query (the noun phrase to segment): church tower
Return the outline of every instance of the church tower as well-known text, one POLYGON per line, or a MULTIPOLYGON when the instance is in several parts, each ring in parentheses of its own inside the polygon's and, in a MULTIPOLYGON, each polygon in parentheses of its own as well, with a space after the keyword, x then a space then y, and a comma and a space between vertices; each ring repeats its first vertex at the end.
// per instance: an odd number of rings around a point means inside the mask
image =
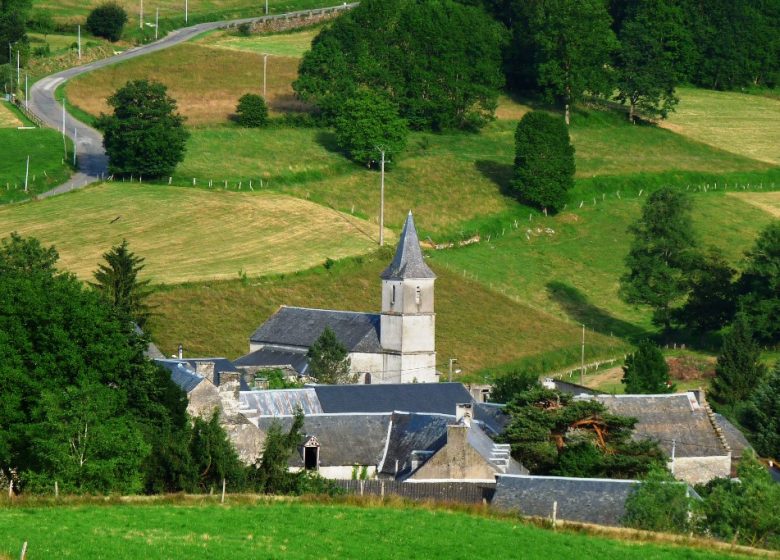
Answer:
POLYGON ((382 285, 382 305, 380 339, 383 353, 383 368, 382 383, 437 382, 436 369, 434 296, 434 284, 436 276, 424 261, 411 210, 404 225, 393 261, 381 275, 382 285))

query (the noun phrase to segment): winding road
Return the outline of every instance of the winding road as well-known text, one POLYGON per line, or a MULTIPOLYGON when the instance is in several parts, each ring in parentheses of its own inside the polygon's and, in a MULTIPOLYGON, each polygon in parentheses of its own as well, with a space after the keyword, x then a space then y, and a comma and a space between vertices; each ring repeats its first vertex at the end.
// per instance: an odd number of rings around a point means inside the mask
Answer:
MULTIPOLYGON (((63 107, 55 98, 55 91, 62 84, 73 77, 124 61, 165 49, 193 38, 198 35, 215 29, 226 28, 246 23, 260 22, 279 19, 287 19, 338 11, 345 11, 358 4, 344 4, 339 6, 234 20, 204 23, 176 30, 156 42, 133 48, 112 57, 62 71, 41 79, 32 86, 30 93, 29 110, 41 119, 45 125, 55 129, 61 130, 63 126, 63 107)), ((37 198, 44 198, 74 190, 100 180, 108 174, 108 159, 103 147, 101 133, 69 114, 66 107, 64 118, 65 133, 75 142, 78 166, 78 172, 65 183, 46 192, 39 194, 37 198)))

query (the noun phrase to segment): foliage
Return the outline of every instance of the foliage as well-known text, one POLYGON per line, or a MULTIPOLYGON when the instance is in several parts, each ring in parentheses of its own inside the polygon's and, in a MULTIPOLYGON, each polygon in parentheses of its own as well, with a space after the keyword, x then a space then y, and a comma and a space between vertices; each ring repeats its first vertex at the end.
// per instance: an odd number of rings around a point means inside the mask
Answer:
POLYGON ((197 488, 203 491, 210 489, 220 488, 224 479, 232 490, 242 490, 246 483, 247 472, 219 421, 219 412, 215 410, 208 420, 198 417, 194 418, 191 438, 189 447, 192 460, 192 466, 195 470, 197 488))
POLYGON ((176 111, 176 102, 168 96, 166 87, 162 84, 145 80, 137 80, 129 82, 108 98, 108 103, 114 109, 113 116, 101 115, 95 126, 103 131, 104 137, 103 143, 109 158, 109 169, 112 173, 124 175, 133 174, 153 178, 172 174, 177 164, 183 160, 188 133, 183 126, 184 119, 176 111))
POLYGON ((697 487, 697 491, 704 499, 702 510, 704 529, 718 538, 748 545, 769 548, 780 548, 780 516, 777 511, 777 505, 780 501, 780 486, 774 482, 765 467, 758 462, 750 452, 746 452, 741 459, 737 472, 738 480, 715 479, 703 487, 697 487))
POLYGON ((626 303, 647 305, 653 309, 653 323, 668 329, 671 323, 674 307, 688 292, 687 274, 690 268, 696 244, 691 221, 691 202, 686 196, 666 186, 652 193, 643 207, 640 219, 628 229, 634 238, 625 261, 628 272, 620 278, 620 296, 626 303))
POLYGON ((263 375, 266 377, 268 390, 282 389, 299 388, 303 386, 302 382, 288 380, 284 372, 280 369, 272 369, 263 372, 263 375))
POLYGON ((149 308, 145 301, 150 292, 149 287, 149 280, 139 280, 138 276, 144 267, 144 258, 139 257, 129 250, 127 241, 125 238, 121 244, 113 247, 103 255, 104 263, 100 263, 97 270, 93 274, 95 281, 92 286, 106 298, 115 308, 122 315, 129 318, 143 328, 150 313, 149 308))
POLYGON ((338 339, 335 333, 330 327, 326 327, 320 336, 308 350, 307 355, 309 362, 309 374, 316 379, 318 383, 330 384, 355 383, 355 376, 350 373, 350 360, 347 350, 338 339))
POLYGON ((715 367, 716 377, 712 380, 711 398, 721 404, 732 406, 746 401, 755 387, 761 383, 766 375, 766 367, 761 361, 761 349, 753 338, 751 323, 751 318, 742 314, 738 314, 728 333, 724 336, 722 348, 715 367))
POLYGON ((575 168, 574 149, 571 144, 567 128, 561 120, 546 113, 538 112, 530 112, 525 114, 519 123, 515 135, 516 150, 512 186, 522 200, 536 206, 557 211, 563 208, 567 200, 567 193, 573 188, 575 168))
POLYGON ((368 0, 336 20, 332 26, 323 28, 302 60, 294 89, 303 100, 316 104, 331 122, 341 106, 362 87, 387 95, 399 109, 400 115, 415 129, 443 129, 481 126, 491 118, 496 106, 498 91, 503 84, 500 66, 503 29, 479 8, 458 3, 452 0, 394 0, 390 1, 368 0))
POLYGON ((345 151, 352 160, 368 167, 377 167, 381 160, 380 150, 385 152, 385 168, 391 166, 405 148, 408 131, 406 121, 399 117, 397 107, 385 95, 369 90, 359 90, 339 108, 334 121, 334 125, 337 141, 340 148, 345 151))
POLYGON ((542 388, 535 388, 518 394, 506 408, 511 420, 502 439, 511 445, 513 457, 535 474, 553 474, 562 476, 628 478, 635 478, 643 475, 654 465, 662 465, 665 457, 655 442, 648 440, 636 442, 630 440, 636 420, 613 415, 600 403, 594 400, 575 400, 569 395, 542 388))
POLYGON ((666 468, 660 467, 654 467, 648 472, 647 476, 628 497, 625 504, 626 514, 622 521, 624 526, 645 530, 672 533, 688 533, 691 529, 691 511, 694 506, 693 501, 689 495, 687 484, 676 481, 666 468))
POLYGON ((759 383, 750 396, 750 400, 744 415, 744 423, 752 432, 751 440, 757 451, 761 456, 768 457, 780 458, 780 418, 777 413, 780 408, 780 361, 778 361, 773 370, 763 381, 759 383))
POLYGON ((268 109, 264 99, 261 95, 247 93, 240 98, 236 110, 236 121, 242 126, 252 128, 262 127, 268 124, 268 109))
POLYGON ((78 492, 137 492, 145 486, 144 462, 158 444, 152 433, 164 424, 174 430, 182 427, 181 392, 164 372, 145 359, 144 352, 148 341, 135 333, 130 323, 118 316, 113 307, 95 292, 84 288, 74 277, 56 271, 57 252, 52 248, 43 248, 38 241, 14 235, 0 246, 0 385, 3 398, 0 407, 0 468, 6 475, 12 470, 19 472, 30 489, 50 488, 56 479, 64 490, 78 492))
POLYGON ((0 4, 0 43, 3 47, 0 51, 0 64, 11 63, 12 66, 16 61, 16 53, 20 52, 22 65, 26 61, 29 45, 26 33, 26 22, 31 6, 31 0, 3 0, 0 4))
POLYGON ((512 401, 517 394, 530 390, 539 384, 539 375, 531 371, 518 369, 514 369, 503 373, 497 377, 493 383, 490 398, 491 402, 500 403, 508 403, 512 401))
POLYGON ((610 19, 603 0, 555 0, 536 3, 530 16, 529 27, 532 35, 531 56, 535 63, 537 86, 548 99, 563 103, 566 111, 566 125, 570 124, 569 108, 587 92, 594 94, 605 94, 611 92, 611 77, 609 73, 609 61, 617 46, 610 19))
POLYGON ((637 112, 653 117, 658 116, 664 119, 680 100, 675 93, 675 86, 684 80, 693 47, 689 30, 685 26, 683 11, 675 0, 641 0, 632 7, 631 16, 622 22, 618 35, 620 45, 616 60, 616 74, 617 100, 629 104, 629 118, 632 123, 637 112))
POLYGON ((110 1, 102 4, 92 10, 87 18, 87 28, 93 35, 105 38, 113 42, 118 41, 122 34, 123 27, 127 23, 128 17, 124 8, 114 1, 110 1))
POLYGON ((763 343, 774 344, 780 342, 780 220, 775 220, 760 233, 754 245, 746 256, 746 264, 737 287, 739 295, 738 305, 741 311, 748 316, 757 339, 763 343))
POLYGON ((652 341, 645 339, 639 343, 638 348, 635 352, 627 356, 623 368, 624 375, 622 379, 627 394, 658 394, 674 392, 675 388, 669 378, 669 368, 660 349, 652 341))
POLYGON ((674 312, 675 322, 696 332, 703 333, 718 331, 733 320, 736 309, 736 291, 734 282, 737 271, 728 263, 721 251, 711 247, 707 252, 696 255, 688 274, 688 280, 690 292, 684 305, 674 312))

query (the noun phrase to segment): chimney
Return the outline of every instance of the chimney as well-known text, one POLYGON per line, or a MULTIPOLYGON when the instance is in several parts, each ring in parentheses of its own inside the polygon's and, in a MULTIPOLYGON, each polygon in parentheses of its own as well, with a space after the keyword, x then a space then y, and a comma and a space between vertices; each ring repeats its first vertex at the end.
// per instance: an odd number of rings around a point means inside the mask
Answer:
POLYGON ((183 345, 180 343, 179 342, 178 349, 178 359, 183 359, 183 345))
POLYGON ((211 382, 212 384, 217 385, 215 378, 215 362, 202 362, 198 361, 195 364, 196 373, 200 375, 211 382))
POLYGON ((460 403, 456 405, 456 423, 461 423, 466 426, 470 426, 472 421, 474 417, 473 404, 471 403, 460 403))

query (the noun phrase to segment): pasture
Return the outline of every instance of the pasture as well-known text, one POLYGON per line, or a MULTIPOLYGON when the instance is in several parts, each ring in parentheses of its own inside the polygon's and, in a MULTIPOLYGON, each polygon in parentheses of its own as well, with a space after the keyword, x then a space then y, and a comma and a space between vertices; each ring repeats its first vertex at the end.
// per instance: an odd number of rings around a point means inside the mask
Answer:
POLYGON ((60 266, 83 279, 90 278, 104 252, 124 239, 128 240, 133 251, 146 258, 145 276, 157 284, 219 278, 237 278, 240 270, 251 276, 294 271, 321 263, 327 258, 339 258, 364 253, 372 249, 378 232, 364 221, 303 200, 274 194, 248 195, 126 183, 113 183, 100 185, 39 202, 0 209, 0 236, 4 237, 14 231, 36 237, 44 243, 55 245, 61 256, 60 266))
POLYGON ((216 505, 205 499, 201 502, 164 505, 136 503, 47 507, 16 507, 0 509, 0 556, 16 557, 23 539, 29 542, 29 558, 129 559, 144 558, 148 560, 199 557, 236 560, 247 558, 303 559, 388 558, 491 558, 496 560, 522 558, 529 560, 570 557, 576 551, 576 557, 608 560, 640 557, 656 560, 709 560, 734 558, 726 552, 690 548, 668 544, 622 541, 601 536, 564 531, 556 532, 536 527, 511 517, 499 518, 440 509, 408 506, 388 507, 303 503, 292 501, 260 501, 227 506, 216 505))
POLYGON ((776 165, 780 165, 780 99, 761 95, 751 95, 734 92, 720 92, 690 88, 679 88, 679 95, 681 100, 676 110, 662 126, 701 142, 744 156, 776 165))

